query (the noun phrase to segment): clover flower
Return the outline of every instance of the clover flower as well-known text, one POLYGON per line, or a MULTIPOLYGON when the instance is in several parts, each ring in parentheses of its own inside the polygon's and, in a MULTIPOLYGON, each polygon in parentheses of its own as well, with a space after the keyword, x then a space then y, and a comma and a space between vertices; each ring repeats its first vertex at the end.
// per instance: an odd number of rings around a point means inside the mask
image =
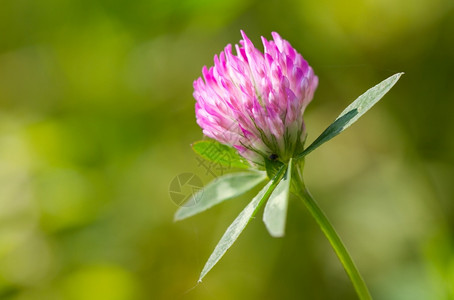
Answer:
POLYGON ((308 190, 302 177, 304 164, 307 155, 342 132, 354 123, 382 98, 395 84, 403 73, 395 74, 369 89, 344 109, 336 119, 308 146, 304 149, 304 143, 306 136, 303 113, 313 96, 319 82, 312 69, 299 53, 276 33, 272 33, 273 41, 268 41, 262 37, 264 52, 258 50, 241 30, 243 38, 240 42, 240 46, 235 45, 237 56, 233 55, 231 45, 227 45, 223 52, 214 58, 214 66, 210 68, 203 67, 203 78, 198 78, 194 83, 194 96, 196 100, 196 118, 205 135, 217 141, 200 141, 193 144, 193 150, 203 158, 212 163, 243 169, 243 172, 225 174, 211 182, 192 196, 188 201, 192 205, 182 205, 175 214, 175 220, 181 220, 202 212, 222 202, 245 193, 263 182, 268 181, 231 224, 223 235, 200 273, 199 283, 218 262, 258 212, 261 206, 265 206, 262 219, 271 236, 284 237, 289 196, 291 192, 301 200, 320 227, 335 251, 361 300, 372 300, 371 296, 365 283, 346 248, 326 216, 308 190), (255 166, 264 166, 266 172, 251 170, 250 166, 241 156, 245 158, 255 166), (226 160, 218 159, 226 154, 226 160))
POLYGON ((272 33, 273 40, 269 41, 262 37, 264 49, 263 53, 255 47, 243 31, 241 33, 243 38, 240 42, 240 46, 235 45, 237 55, 232 54, 232 45, 227 45, 220 55, 214 57, 214 66, 208 69, 205 65, 202 70, 203 76, 194 81, 194 96, 196 100, 195 110, 198 124, 202 128, 205 135, 227 145, 235 147, 241 155, 254 164, 263 165, 266 158, 274 160, 278 159, 285 162, 303 150, 303 144, 306 136, 303 115, 304 110, 313 97, 314 92, 318 84, 318 79, 307 62, 287 41, 282 39, 276 32, 272 33))

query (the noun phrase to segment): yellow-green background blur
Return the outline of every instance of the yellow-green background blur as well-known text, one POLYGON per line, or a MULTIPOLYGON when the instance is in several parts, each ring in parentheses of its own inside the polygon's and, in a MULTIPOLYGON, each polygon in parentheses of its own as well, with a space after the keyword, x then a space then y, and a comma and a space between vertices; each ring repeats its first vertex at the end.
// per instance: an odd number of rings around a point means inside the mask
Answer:
POLYGON ((351 128, 306 158, 305 181, 340 233, 376 299, 405 300, 454 299, 454 154, 454 2, 450 0, 374 0, 360 1, 235 0, 221 1, 194 0, 2 0, 0 4, 0 299, 17 300, 40 299, 44 300, 211 299, 355 299, 354 290, 326 239, 301 203, 292 197, 289 208, 286 237, 277 240, 269 237, 259 214, 203 283, 194 288, 198 275, 221 235, 255 192, 227 202, 200 215, 175 224, 172 219, 177 207, 169 198, 169 184, 174 177, 187 171, 198 175, 205 184, 214 178, 198 161, 188 145, 203 136, 195 121, 192 83, 227 43, 238 43, 242 28, 261 49, 260 35, 271 38, 271 31, 277 31, 304 55, 320 78, 319 88, 305 114, 309 143, 353 100, 372 85, 399 71, 407 72, 384 99, 351 128))

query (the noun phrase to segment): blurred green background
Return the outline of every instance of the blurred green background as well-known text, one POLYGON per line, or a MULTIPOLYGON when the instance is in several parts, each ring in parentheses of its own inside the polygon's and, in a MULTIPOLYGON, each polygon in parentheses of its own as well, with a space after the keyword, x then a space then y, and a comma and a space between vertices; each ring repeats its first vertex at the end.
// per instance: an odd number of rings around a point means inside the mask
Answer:
POLYGON ((311 142, 349 103, 368 88, 396 72, 406 72, 393 90, 357 124, 307 157, 305 176, 307 184, 340 233, 376 299, 454 299, 454 1, 448 0, 259 1, 255 0, 208 1, 204 0, 40 0, 2 0, 0 11, 0 298, 13 300, 38 299, 355 299, 355 292, 326 239, 301 203, 291 198, 285 239, 273 239, 268 235, 259 215, 201 285, 195 286, 200 270, 224 231, 255 192, 225 203, 194 218, 174 224, 172 219, 177 207, 169 198, 169 183, 179 173, 194 172, 205 184, 215 177, 199 164, 188 145, 203 136, 195 121, 192 83, 227 43, 238 43, 242 28, 260 48, 260 35, 271 38, 270 31, 277 31, 307 58, 321 81, 314 100, 304 115, 311 142))

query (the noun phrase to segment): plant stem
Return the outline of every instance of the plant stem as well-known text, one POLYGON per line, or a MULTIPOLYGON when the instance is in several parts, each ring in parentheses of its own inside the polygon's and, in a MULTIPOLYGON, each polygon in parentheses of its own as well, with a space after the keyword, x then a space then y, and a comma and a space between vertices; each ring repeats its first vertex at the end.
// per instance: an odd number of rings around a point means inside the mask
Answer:
POLYGON ((335 251, 351 281, 358 295, 359 299, 364 300, 373 300, 364 281, 342 241, 324 213, 306 188, 303 180, 300 166, 298 164, 295 169, 293 182, 296 193, 302 200, 305 205, 318 224, 335 251))

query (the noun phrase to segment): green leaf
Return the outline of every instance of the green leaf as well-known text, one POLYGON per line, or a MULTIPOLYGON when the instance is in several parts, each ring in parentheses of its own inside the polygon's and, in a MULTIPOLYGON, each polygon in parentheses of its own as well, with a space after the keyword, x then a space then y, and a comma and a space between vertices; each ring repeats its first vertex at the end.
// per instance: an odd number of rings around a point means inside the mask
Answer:
POLYGON ((232 173, 219 177, 208 184, 202 189, 195 193, 186 203, 195 203, 195 205, 189 206, 183 206, 179 208, 175 214, 174 219, 176 221, 184 219, 204 211, 221 202, 238 196, 248 191, 266 179, 266 176, 264 172, 242 172, 240 173, 232 173))
POLYGON ((309 146, 300 154, 296 158, 298 159, 310 153, 324 143, 336 136, 355 122, 384 96, 395 84, 403 73, 397 73, 381 82, 368 90, 348 106, 326 130, 309 146))
POLYGON ((286 173, 273 192, 270 197, 265 207, 263 218, 263 220, 271 236, 276 237, 280 237, 284 236, 285 232, 285 227, 287 212, 288 203, 292 169, 292 158, 289 162, 286 173))
POLYGON ((241 156, 240 156, 235 148, 225 145, 213 140, 201 140, 203 141, 198 141, 192 144, 192 148, 195 153, 199 155, 203 158, 213 163, 228 167, 235 168, 250 168, 249 163, 241 156))
POLYGON ((258 209, 266 200, 276 187, 277 184, 285 168, 281 168, 277 175, 264 187, 242 211, 228 228, 215 248, 204 267, 199 278, 199 283, 203 278, 221 258, 225 253, 229 249, 239 236, 251 219, 256 213, 258 209))

